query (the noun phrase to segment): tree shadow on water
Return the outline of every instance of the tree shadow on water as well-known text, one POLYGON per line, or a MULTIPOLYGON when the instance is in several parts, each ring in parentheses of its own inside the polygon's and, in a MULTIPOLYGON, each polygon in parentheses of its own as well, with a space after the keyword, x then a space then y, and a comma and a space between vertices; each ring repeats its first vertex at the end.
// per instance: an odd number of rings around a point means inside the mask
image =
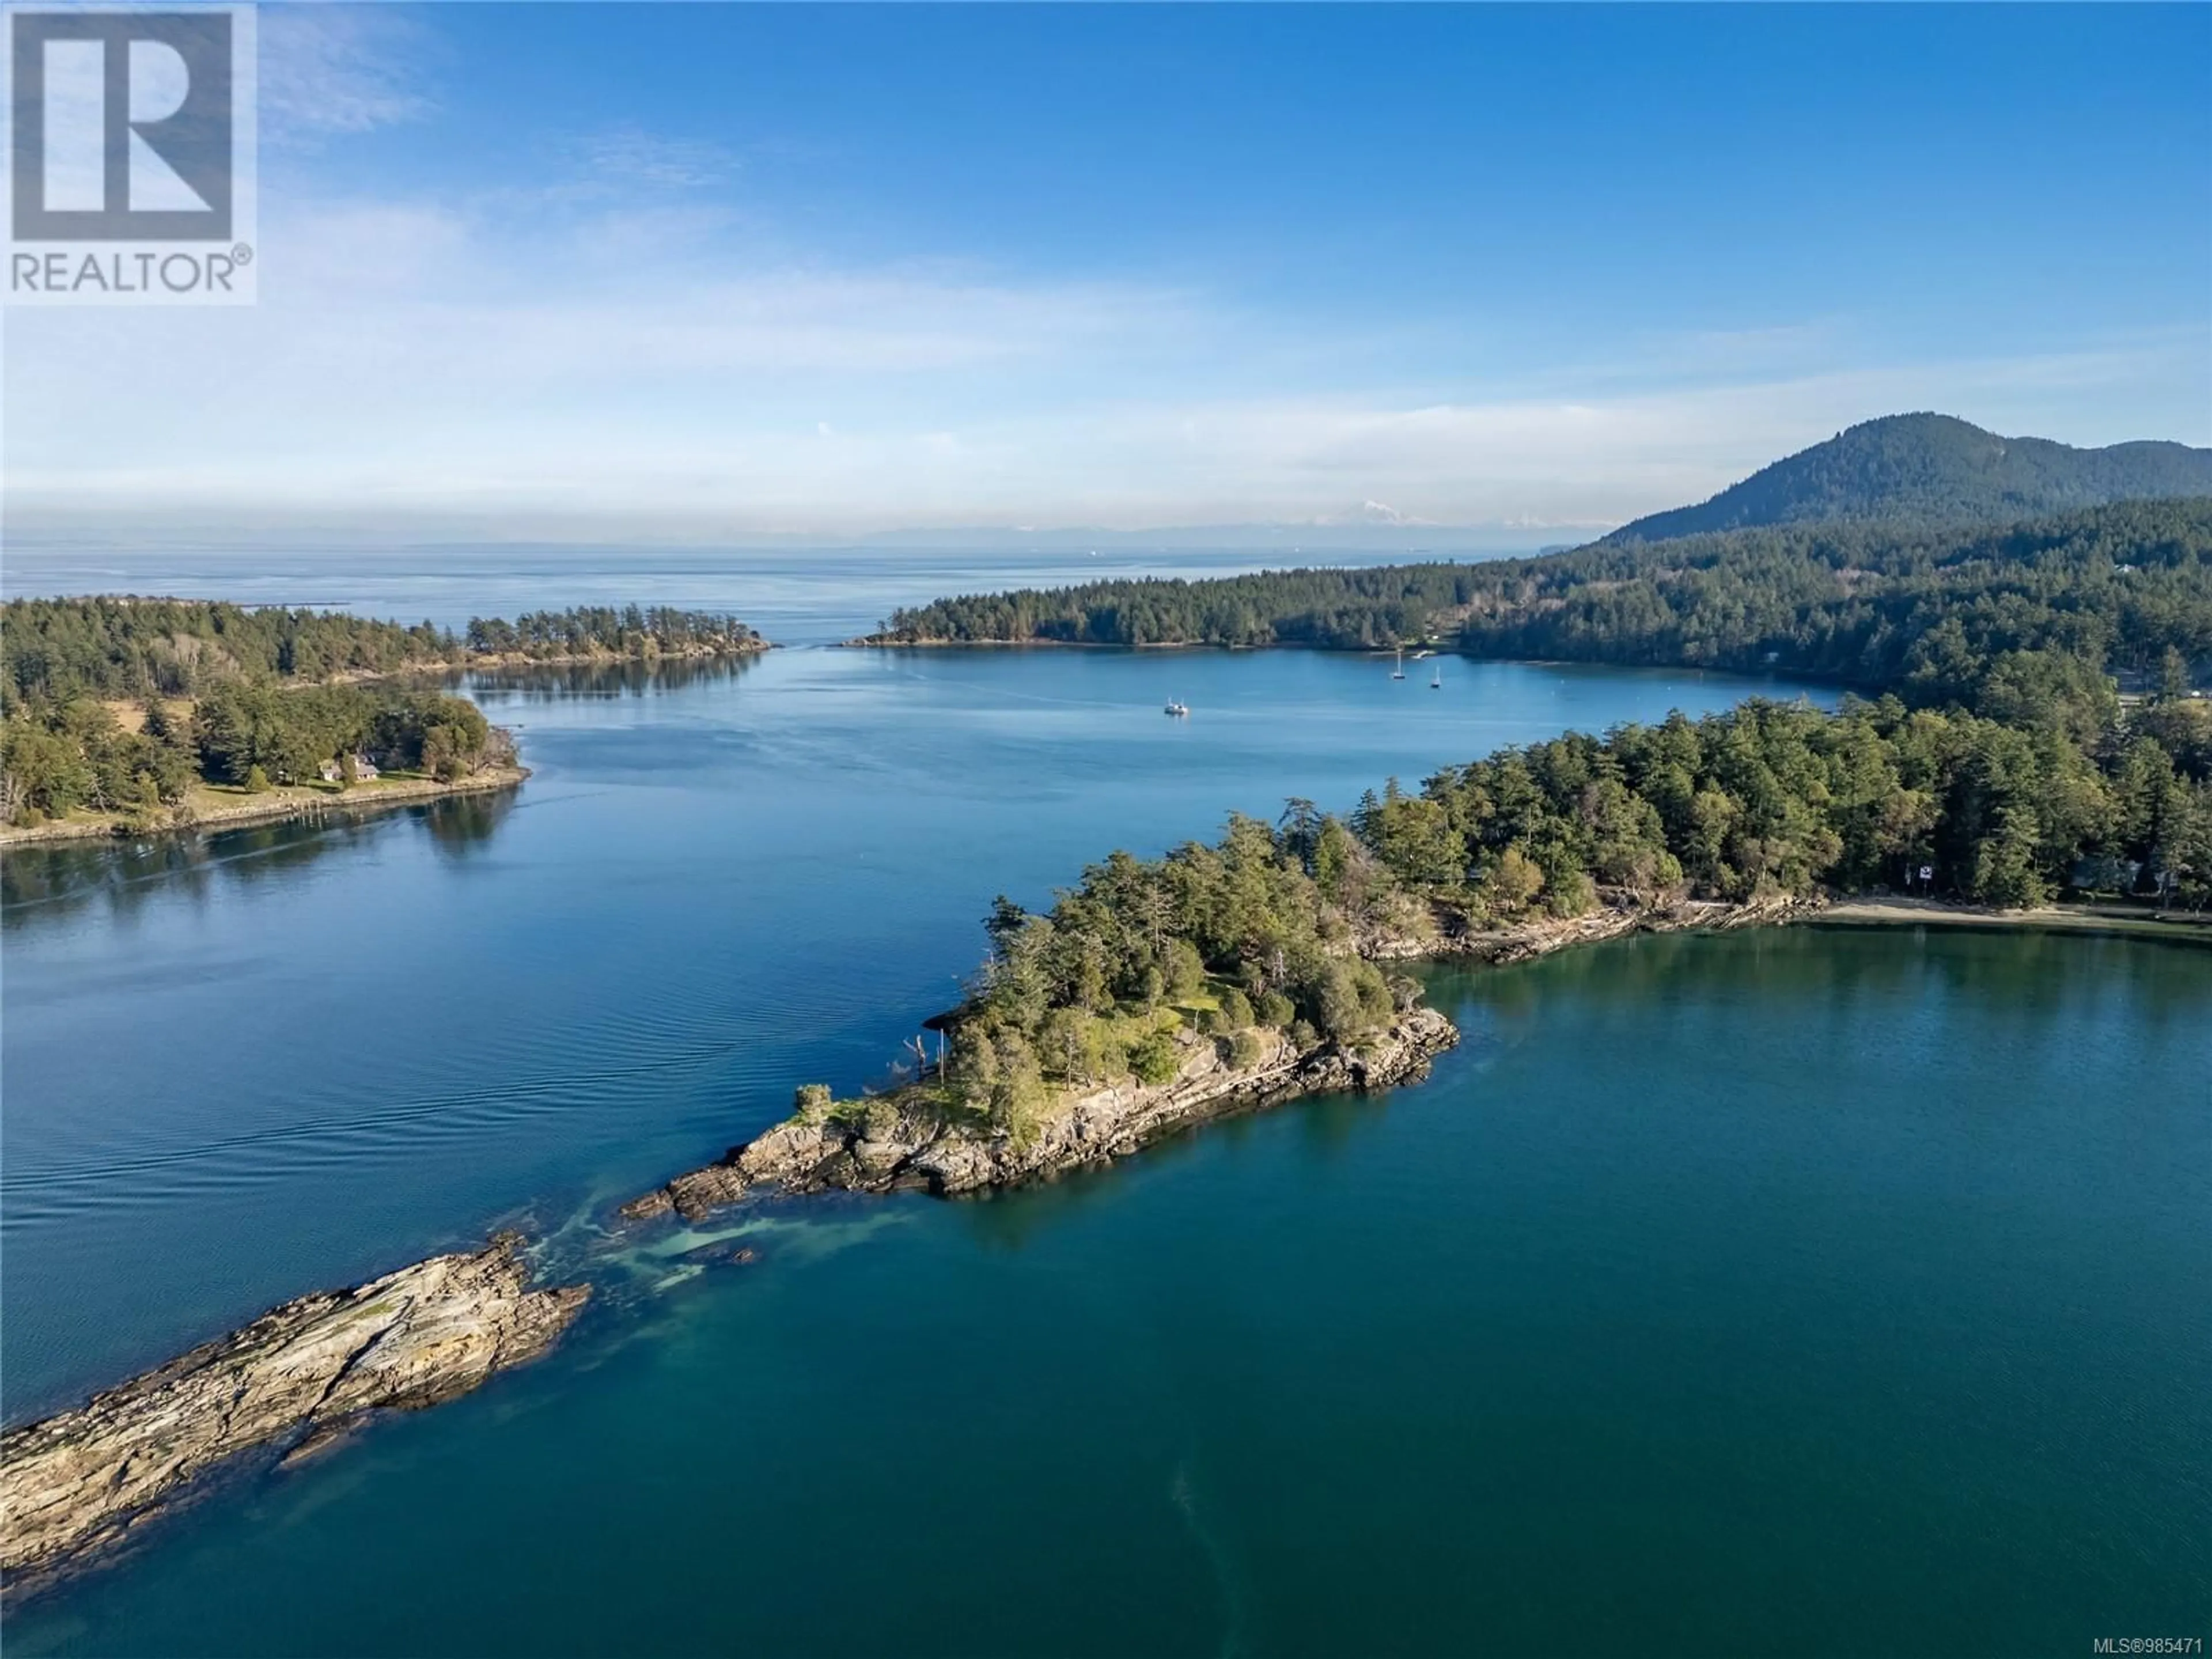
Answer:
POLYGON ((380 838, 421 832, 447 858, 469 857, 491 841, 515 805, 516 791, 507 788, 356 812, 340 807, 308 817, 210 831, 173 831, 145 836, 31 844, 10 849, 0 860, 0 930, 15 936, 102 908, 111 921, 125 925, 151 908, 183 900, 200 905, 226 891, 281 884, 332 854, 368 847, 380 838))

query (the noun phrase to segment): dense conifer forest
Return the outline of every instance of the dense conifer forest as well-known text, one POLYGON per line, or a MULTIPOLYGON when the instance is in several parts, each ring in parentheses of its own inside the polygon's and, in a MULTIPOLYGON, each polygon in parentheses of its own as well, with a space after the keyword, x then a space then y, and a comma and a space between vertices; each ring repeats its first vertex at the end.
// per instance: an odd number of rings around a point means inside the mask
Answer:
POLYGON ((1801 526, 1595 545, 1560 556, 1486 564, 1281 572, 1200 582, 1114 582, 942 601, 892 618, 891 639, 1359 646, 1435 640, 1482 655, 1790 671, 1856 687, 1834 714, 1798 702, 1753 699, 1723 714, 1565 736, 1444 769, 1413 789, 1392 779, 1341 817, 1294 800, 1276 825, 1238 817, 1221 838, 1147 862, 1118 852, 1035 915, 1001 899, 988 925, 992 955, 969 1001, 948 1020, 947 1101, 1019 1127, 1054 1086, 1170 1074, 1178 1024, 1224 1034, 1252 1053, 1255 1024, 1355 1042, 1380 1028, 1413 993, 1362 953, 1459 932, 1576 918, 1601 906, 1706 899, 1742 902, 1887 889, 2016 908, 2067 895, 2124 897, 2200 910, 2212 904, 2212 703, 2193 688, 2212 656, 2212 500, 2129 502, 1999 527, 1801 526))
POLYGON ((2128 500, 2212 495, 2212 451, 2168 441, 2138 441, 2087 450, 2036 437, 2007 438, 1948 415, 1916 413, 1872 419, 1762 469, 1705 502, 1646 516, 1615 531, 1607 539, 1650 541, 1747 527, 1836 521, 1911 526, 1989 525, 2128 500))
POLYGON ((513 760, 512 744, 466 699, 384 682, 383 677, 519 658, 533 660, 736 653, 758 648, 758 637, 743 623, 722 615, 637 606, 534 612, 514 622, 473 619, 465 635, 322 611, 159 599, 104 598, 10 600, 0 613, 0 820, 32 826, 82 808, 150 821, 178 808, 196 784, 233 785, 249 791, 322 781, 326 765, 342 783, 354 782, 363 764, 454 781, 513 760))
POLYGON ((2008 526, 1960 531, 1835 526, 1738 531, 1654 544, 1602 544, 1533 559, 1261 573, 1204 581, 1128 580, 945 599, 893 615, 879 638, 887 643, 1016 641, 1126 645, 1300 645, 1368 649, 1419 642, 1453 645, 1472 655, 1785 672, 1936 704, 1970 698, 2009 653, 2061 651, 2088 669, 2137 681, 2161 671, 2170 649, 2197 672, 2212 666, 2212 498, 2124 503, 2008 526))
POLYGON ((1001 897, 987 925, 991 957, 969 999, 947 1022, 950 1060, 938 1086, 952 1103, 1019 1130, 1057 1086, 1173 1075, 1178 1025, 1229 1037, 1242 1064, 1257 1055, 1256 1025, 1357 1044, 1415 995, 1362 951, 1436 941, 1439 934, 1580 917, 1605 903, 1665 904, 1687 897, 1749 902, 1887 887, 2009 908, 2039 904, 2068 891, 2143 896, 2199 911, 2212 902, 2212 703, 2172 685, 2124 712, 2108 696, 2055 701, 2021 720, 1910 708, 1893 696, 1826 714, 1806 705, 1753 699, 1724 714, 1565 736, 1443 769, 1413 791, 1392 780, 1341 817, 1294 799, 1276 824, 1237 816, 1215 843, 1189 843, 1150 862, 1117 852, 1034 915, 1001 897))
POLYGON ((75 697, 191 696, 206 685, 241 677, 303 681, 456 665, 488 655, 543 658, 754 649, 759 642, 752 629, 729 616, 659 607, 593 607, 531 613, 515 620, 472 619, 463 636, 424 623, 410 626, 331 611, 170 599, 103 596, 11 600, 0 609, 0 696, 9 714, 30 702, 60 703, 75 697))

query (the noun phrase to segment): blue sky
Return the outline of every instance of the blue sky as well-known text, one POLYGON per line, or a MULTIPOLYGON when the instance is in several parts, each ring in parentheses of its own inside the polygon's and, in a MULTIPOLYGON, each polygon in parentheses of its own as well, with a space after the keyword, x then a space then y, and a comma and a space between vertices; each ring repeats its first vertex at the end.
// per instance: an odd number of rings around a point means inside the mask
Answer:
POLYGON ((17 313, 8 319, 8 474, 19 522, 44 525, 320 525, 413 533, 679 537, 937 525, 1157 525, 1403 516, 1541 538, 1692 499, 1856 419, 1920 407, 2086 445, 2150 435, 2212 443, 2212 11, 2203 7, 453 7, 262 8, 261 305, 252 312, 17 313))

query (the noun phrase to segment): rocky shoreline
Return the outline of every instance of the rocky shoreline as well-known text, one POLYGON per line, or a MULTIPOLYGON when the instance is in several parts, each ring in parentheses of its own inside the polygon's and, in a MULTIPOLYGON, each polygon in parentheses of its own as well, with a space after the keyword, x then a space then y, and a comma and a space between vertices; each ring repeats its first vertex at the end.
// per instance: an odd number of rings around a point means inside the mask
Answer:
MULTIPOLYGON (((504 1234, 481 1252, 437 1256, 355 1288, 303 1297, 85 1404, 0 1436, 0 1569, 16 1592, 112 1546, 190 1494, 210 1471, 256 1449, 289 1463, 322 1449, 378 1410, 422 1408, 470 1391, 496 1372, 550 1348, 586 1302, 587 1285, 530 1289, 519 1235, 504 1234)), ((620 1207, 622 1219, 638 1224, 674 1215, 692 1222, 746 1198, 911 1190, 948 1197, 1010 1188, 1105 1164, 1199 1124, 1313 1094, 1382 1088, 1418 1079, 1460 1034, 1442 1012, 1415 1006, 1364 1042, 1296 1044, 1282 1031, 1255 1027, 1261 1052, 1241 1067, 1228 1039, 1182 1031, 1176 1074, 1157 1085, 1130 1079, 1062 1097, 1022 1133, 946 1108, 938 1091, 918 1088, 794 1116, 620 1207)), ((1510 964, 1634 933, 1727 929, 1817 919, 1830 908, 1823 899, 1751 902, 1670 902, 1609 891, 1601 908, 1583 917, 1482 929, 1446 906, 1434 909, 1431 930, 1360 939, 1360 952, 1373 958, 1510 964)))
POLYGON ((473 652, 455 659, 395 670, 392 677, 440 676, 459 672, 629 665, 653 665, 725 660, 763 655, 779 647, 774 641, 757 637, 740 643, 720 642, 619 652, 605 648, 538 655, 526 650, 473 652))
MULTIPOLYGON (((1263 1030, 1262 1057, 1242 1071, 1229 1064, 1227 1042, 1186 1032, 1184 1063, 1173 1080, 1150 1087, 1128 1079, 1075 1097, 1047 1118, 1030 1139, 969 1120, 948 1120, 935 1100, 912 1090, 879 1098, 868 1119, 801 1114, 621 1206, 619 1217, 633 1224, 674 1214, 693 1222, 750 1195, 917 1190, 947 1197, 1021 1184, 1122 1156, 1182 1127, 1310 1093, 1388 1086, 1425 1075, 1431 1058, 1457 1042, 1458 1031, 1441 1012, 1420 1007, 1400 1014, 1385 1032, 1358 1050, 1325 1042, 1298 1049, 1279 1032, 1263 1030)), ((1376 960, 1463 960, 1502 966, 1638 932, 1719 930, 1784 922, 1820 909, 1820 901, 1658 902, 1620 892, 1599 910, 1577 919, 1534 921, 1503 928, 1474 928, 1462 914, 1439 906, 1427 935, 1395 934, 1360 940, 1360 954, 1376 960)))
POLYGON ((258 1447, 295 1460, 322 1449, 379 1410, 427 1407, 472 1390, 495 1372, 538 1357, 553 1344, 588 1299, 586 1285, 532 1290, 519 1234, 502 1234, 480 1252, 436 1256, 351 1289, 312 1294, 280 1305, 241 1328, 63 1413, 0 1435, 0 1567, 12 1592, 36 1583, 84 1554, 108 1547, 185 1495, 199 1475, 258 1447))
POLYGON ((1024 1136, 969 1120, 951 1117, 912 1091, 880 1098, 861 1124, 832 1115, 794 1116, 703 1168, 686 1173, 621 1207, 623 1218, 640 1222, 673 1212, 692 1220, 754 1193, 793 1194, 833 1190, 873 1193, 916 1189, 946 1197, 1018 1185, 1119 1158, 1188 1126, 1307 1094, 1382 1087, 1425 1076, 1431 1057, 1458 1042, 1456 1028, 1434 1010, 1418 1008, 1401 1013, 1384 1032, 1356 1049, 1327 1041, 1301 1049, 1277 1031, 1264 1034, 1267 1046, 1255 1064, 1237 1068, 1224 1040, 1188 1035, 1178 1074, 1166 1083, 1147 1086, 1131 1079, 1075 1096, 1024 1136))
POLYGON ((1541 918, 1495 928, 1474 928, 1464 915, 1446 906, 1437 907, 1434 938, 1368 941, 1362 952, 1376 959, 1400 958, 1472 962, 1502 966, 1531 960, 1571 946, 1602 942, 1635 933, 1689 931, 1729 931, 1749 927, 1780 925, 1812 917, 1827 908, 1826 898, 1779 898, 1744 902, 1658 899, 1624 890, 1608 890, 1596 910, 1570 919, 1541 918))

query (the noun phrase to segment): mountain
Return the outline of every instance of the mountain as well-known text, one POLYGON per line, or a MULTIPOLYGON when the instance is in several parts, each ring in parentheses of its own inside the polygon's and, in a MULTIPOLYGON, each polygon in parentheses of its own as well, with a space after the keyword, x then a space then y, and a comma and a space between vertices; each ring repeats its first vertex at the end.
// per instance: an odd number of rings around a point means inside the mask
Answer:
POLYGON ((2212 495, 2212 450, 2161 441, 2137 441, 2087 450, 2040 438, 2004 438, 1952 416, 1917 412, 1870 420, 1763 469, 1701 504, 1649 515, 1613 531, 1606 542, 1656 541, 1704 532, 1796 523, 1845 521, 1896 525, 1996 523, 2130 499, 2212 495))

